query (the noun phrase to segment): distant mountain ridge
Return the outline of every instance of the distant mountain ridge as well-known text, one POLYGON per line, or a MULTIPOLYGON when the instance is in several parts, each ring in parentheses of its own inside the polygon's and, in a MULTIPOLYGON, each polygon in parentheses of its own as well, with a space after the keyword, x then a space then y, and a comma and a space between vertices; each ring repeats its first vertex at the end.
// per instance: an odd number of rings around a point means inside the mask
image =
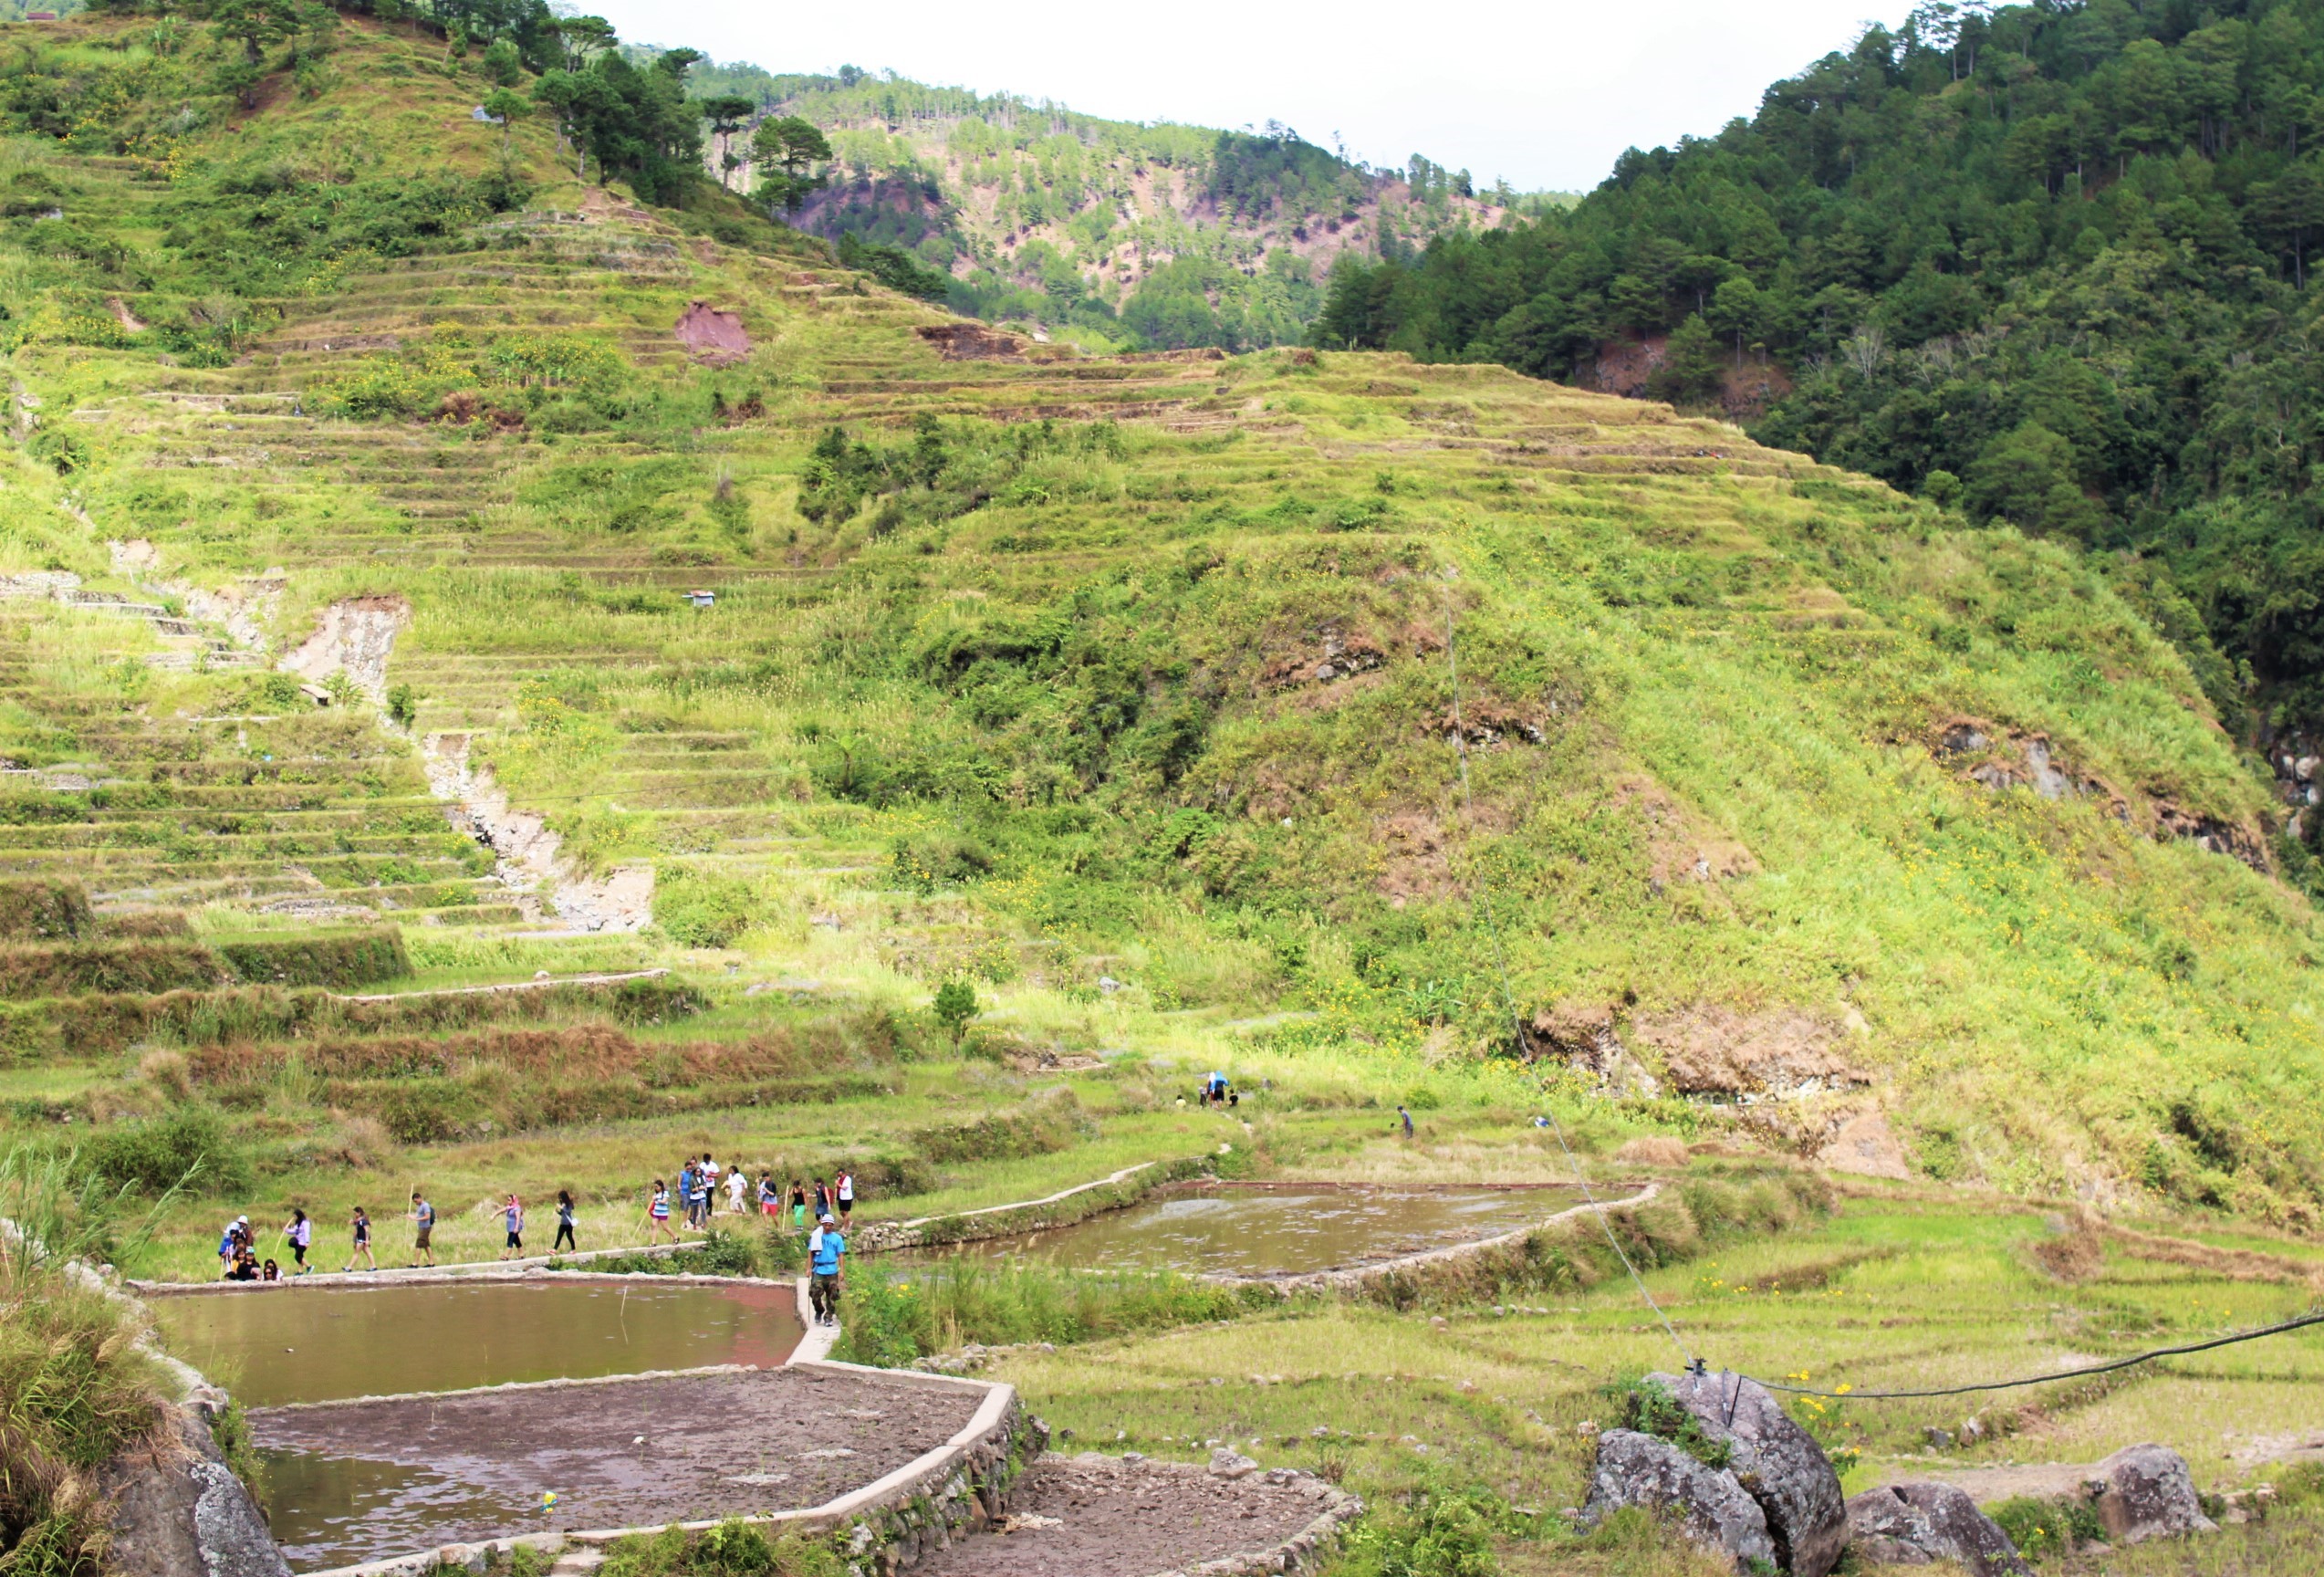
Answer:
POLYGON ((829 184, 796 216, 799 227, 833 240, 843 235, 901 247, 955 279, 950 305, 976 316, 1111 344, 1241 350, 1301 340, 1321 309, 1330 266, 1345 254, 1371 260, 1409 256, 1438 235, 1488 230, 1558 200, 1477 188, 1467 170, 1450 171, 1416 153, 1402 170, 1377 170, 1311 143, 1279 123, 1238 132, 1167 122, 1144 125, 1081 114, 1052 100, 977 93, 845 68, 836 75, 772 74, 748 65, 703 63, 693 69, 700 92, 751 97, 766 114, 797 115, 825 131, 837 155, 829 184))

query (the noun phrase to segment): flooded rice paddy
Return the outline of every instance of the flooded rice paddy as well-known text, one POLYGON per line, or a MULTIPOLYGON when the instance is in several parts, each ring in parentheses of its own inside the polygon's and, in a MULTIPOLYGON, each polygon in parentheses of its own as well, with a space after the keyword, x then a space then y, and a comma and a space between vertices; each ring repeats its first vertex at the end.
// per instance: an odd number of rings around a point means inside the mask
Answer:
POLYGON ((519 1529, 540 1520, 539 1506, 486 1488, 472 1475, 412 1460, 375 1460, 357 1449, 321 1451, 270 1448, 267 1409, 286 1404, 453 1390, 561 1378, 580 1379, 724 1364, 781 1365, 804 1334, 790 1287, 696 1285, 629 1278, 576 1281, 517 1281, 318 1289, 291 1287, 156 1298, 151 1304, 168 1347, 254 1410, 254 1433, 267 1464, 266 1505, 274 1532, 296 1572, 314 1571, 430 1544, 429 1527, 481 1522, 519 1529))

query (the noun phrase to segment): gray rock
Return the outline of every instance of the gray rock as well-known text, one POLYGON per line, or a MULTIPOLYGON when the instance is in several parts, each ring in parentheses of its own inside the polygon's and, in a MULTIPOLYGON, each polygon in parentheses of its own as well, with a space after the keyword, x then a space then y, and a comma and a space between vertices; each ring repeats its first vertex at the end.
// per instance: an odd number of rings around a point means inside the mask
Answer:
POLYGON ((1814 1438, 1785 1414, 1770 1393, 1738 1375, 1704 1373, 1678 1376, 1652 1373, 1697 1420, 1709 1438, 1729 1444, 1733 1454, 1729 1466, 1739 1482, 1761 1506, 1781 1566, 1794 1577, 1826 1577, 1845 1547, 1848 1528, 1846 1507, 1837 1475, 1814 1438))
POLYGON ((1212 1450, 1207 1471, 1213 1476, 1231 1479, 1238 1479, 1258 1470, 1259 1463, 1226 1446, 1220 1446, 1212 1450))
POLYGON ((110 1577, 289 1577, 287 1565, 275 1544, 256 1503, 224 1463, 202 1417, 181 1409, 152 1442, 118 1456, 99 1472, 99 1489, 106 1504, 110 1538, 106 1564, 110 1577))
POLYGON ((2004 1530, 1980 1511, 1967 1493, 1951 1485, 1924 1482, 1882 1488, 1856 1496, 1846 1503, 1850 1546, 1860 1559, 1888 1565, 1919 1565, 1942 1561, 1957 1562, 1975 1577, 2029 1577, 2030 1569, 2004 1530))
POLYGON ((2203 1513, 2187 1463, 2178 1454, 2156 1444, 2141 1444, 2120 1450, 2098 1465, 2104 1488, 2098 1497, 2096 1509, 2112 1544, 2134 1543, 2153 1538, 2216 1530, 2216 1526, 2203 1513))
POLYGON ((1617 1509, 1641 1506, 1660 1518, 1673 1518, 1683 1536, 1704 1548, 1727 1554, 1741 1573, 1754 1561, 1774 1562, 1777 1554, 1760 1506, 1728 1470, 1710 1467, 1665 1440, 1630 1430, 1613 1428, 1600 1436, 1588 1498, 1577 1519, 1581 1527, 1591 1528, 1617 1509))

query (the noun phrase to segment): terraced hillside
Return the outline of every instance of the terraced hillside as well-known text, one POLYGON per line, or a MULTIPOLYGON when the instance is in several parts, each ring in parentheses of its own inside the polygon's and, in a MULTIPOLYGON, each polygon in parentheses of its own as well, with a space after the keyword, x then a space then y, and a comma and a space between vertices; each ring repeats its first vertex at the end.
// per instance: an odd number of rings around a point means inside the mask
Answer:
MULTIPOLYGON (((1106 1047, 1422 1084, 1445 1060, 1516 1057, 1554 1100, 1875 1173, 2197 1203, 2299 1226, 2319 1199, 2314 915, 2270 871, 2269 795, 2218 732, 2184 666, 2110 587, 2108 564, 1990 530, 1660 406, 1591 396, 1494 370, 1298 350, 1099 358, 1020 340, 885 292, 732 203, 651 210, 571 180, 545 125, 473 126, 477 84, 433 42, 349 17, 330 83, 209 118, 156 158, 15 143, 5 182, 41 207, 7 220, 16 415, 5 522, 6 876, 81 883, 99 915, 188 913, 197 937, 393 920, 426 987, 658 963, 702 978, 713 1036, 748 1035, 769 996, 916 1016, 945 979, 974 981, 990 1044, 1032 1065, 1106 1047), (205 294, 204 208, 237 214, 257 190, 305 214, 205 294)), ((62 24, 26 68, 84 85, 146 48, 137 23, 62 24)), ((499 1108, 474 1091, 408 1133, 442 1135, 499 1108)), ((36 1112, 98 1071, 39 1072, 36 1112)), ((651 1033, 607 1066, 651 1067, 651 1033)))

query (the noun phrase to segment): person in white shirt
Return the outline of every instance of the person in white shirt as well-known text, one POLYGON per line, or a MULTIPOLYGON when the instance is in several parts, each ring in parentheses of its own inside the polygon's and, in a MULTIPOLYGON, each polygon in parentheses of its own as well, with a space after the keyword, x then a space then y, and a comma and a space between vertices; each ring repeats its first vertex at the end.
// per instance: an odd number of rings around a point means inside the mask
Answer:
POLYGON ((841 1170, 835 1180, 835 1187, 840 1220, 844 1223, 850 1217, 854 1196, 854 1187, 851 1170, 841 1170))
POLYGON ((745 1214, 745 1197, 748 1187, 748 1179, 745 1170, 738 1165, 727 1174, 726 1185, 730 1202, 730 1214, 745 1214))

